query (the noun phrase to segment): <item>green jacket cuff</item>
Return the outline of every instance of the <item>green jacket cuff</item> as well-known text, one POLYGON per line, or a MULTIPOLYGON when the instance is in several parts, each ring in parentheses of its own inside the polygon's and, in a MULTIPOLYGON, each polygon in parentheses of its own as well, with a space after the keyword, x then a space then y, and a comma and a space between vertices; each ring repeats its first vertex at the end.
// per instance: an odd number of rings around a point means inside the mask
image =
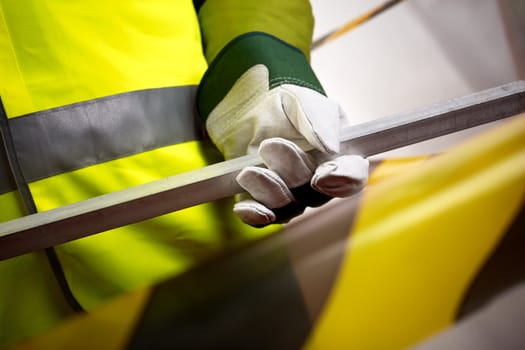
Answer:
POLYGON ((238 36, 224 47, 215 58, 209 67, 200 84, 197 95, 197 106, 200 116, 205 120, 218 103, 222 100, 240 76, 256 64, 264 64, 270 72, 269 82, 270 89, 283 84, 292 84, 309 88, 325 95, 323 88, 314 73, 307 59, 301 50, 269 34, 258 32, 252 32, 238 36))

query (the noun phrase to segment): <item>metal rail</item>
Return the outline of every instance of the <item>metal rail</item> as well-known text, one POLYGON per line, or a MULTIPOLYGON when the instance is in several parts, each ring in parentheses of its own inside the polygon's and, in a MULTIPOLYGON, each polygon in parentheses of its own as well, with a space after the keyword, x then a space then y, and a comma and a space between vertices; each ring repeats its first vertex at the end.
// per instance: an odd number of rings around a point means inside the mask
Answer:
MULTIPOLYGON (((90 235, 203 203, 234 195, 243 191, 235 182, 235 177, 244 166, 261 165, 261 160, 256 156, 245 156, 239 158, 215 164, 196 170, 58 208, 53 210, 30 215, 0 224, 0 260, 56 245, 90 235)), ((342 153, 357 154, 368 156, 515 115, 525 111, 525 81, 518 81, 406 113, 392 116, 353 126, 342 130, 342 153)))

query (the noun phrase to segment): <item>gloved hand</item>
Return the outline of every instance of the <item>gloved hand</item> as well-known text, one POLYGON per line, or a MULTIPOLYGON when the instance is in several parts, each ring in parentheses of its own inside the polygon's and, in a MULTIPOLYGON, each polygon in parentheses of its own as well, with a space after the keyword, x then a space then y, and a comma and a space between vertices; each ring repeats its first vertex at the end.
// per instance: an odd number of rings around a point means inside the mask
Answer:
POLYGON ((239 185, 247 191, 247 195, 240 196, 234 210, 244 222, 254 226, 264 226, 269 224, 286 222, 304 211, 307 206, 319 206, 333 197, 345 197, 360 191, 366 183, 368 176, 368 161, 360 156, 345 155, 339 156, 339 132, 344 115, 338 104, 326 97, 303 54, 276 38, 257 33, 253 36, 242 37, 231 46, 224 49, 211 66, 201 85, 198 98, 199 108, 207 116, 206 127, 211 139, 227 159, 258 152, 267 168, 257 167, 248 167, 242 170, 237 178, 239 185), (228 61, 244 52, 257 58, 235 68, 237 78, 216 79, 213 75, 232 70, 228 61), (231 85, 216 105, 203 98, 205 92, 217 92, 210 87, 217 86, 220 81, 231 85), (319 151, 314 158, 302 150, 313 148, 319 151), (266 50, 257 56, 252 49, 262 45, 266 50), (238 51, 234 56, 230 55, 232 49, 238 51), (267 57, 269 51, 272 57, 267 57))

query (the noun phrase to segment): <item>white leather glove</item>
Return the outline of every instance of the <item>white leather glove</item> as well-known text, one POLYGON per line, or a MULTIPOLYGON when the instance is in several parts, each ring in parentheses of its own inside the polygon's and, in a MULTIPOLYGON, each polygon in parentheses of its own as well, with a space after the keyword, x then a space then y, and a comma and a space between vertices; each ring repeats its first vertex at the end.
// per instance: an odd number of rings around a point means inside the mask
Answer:
POLYGON ((368 161, 360 156, 346 155, 339 156, 339 132, 344 115, 338 104, 324 96, 314 85, 310 86, 303 81, 296 81, 291 77, 279 78, 283 83, 271 79, 269 68, 264 64, 254 64, 237 79, 224 97, 207 116, 206 127, 211 139, 227 159, 258 152, 267 168, 257 167, 248 167, 242 170, 236 179, 248 195, 240 196, 234 210, 244 222, 254 226, 263 226, 273 223, 285 222, 302 213, 307 206, 319 206, 334 197, 345 197, 360 191, 368 180, 368 161), (314 158, 302 150, 313 148, 322 151, 314 158))

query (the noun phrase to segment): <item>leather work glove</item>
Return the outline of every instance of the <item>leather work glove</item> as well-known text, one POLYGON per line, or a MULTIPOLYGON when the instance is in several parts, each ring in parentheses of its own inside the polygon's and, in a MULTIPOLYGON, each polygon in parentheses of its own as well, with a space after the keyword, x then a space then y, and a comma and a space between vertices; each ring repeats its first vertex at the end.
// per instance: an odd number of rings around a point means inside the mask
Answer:
POLYGON ((304 55, 298 50, 274 37, 259 33, 251 33, 238 38, 221 52, 211 65, 200 86, 198 96, 198 105, 201 115, 206 117, 206 128, 211 139, 226 158, 230 159, 258 152, 266 167, 245 167, 237 177, 237 182, 248 194, 239 196, 233 210, 243 221, 253 226, 260 227, 274 223, 283 223, 300 214, 309 206, 314 207, 324 204, 333 197, 346 197, 359 191, 365 186, 368 176, 368 160, 356 155, 338 155, 340 142, 339 134, 344 115, 338 104, 327 98, 304 55), (316 157, 308 154, 303 149, 317 149, 316 157))

